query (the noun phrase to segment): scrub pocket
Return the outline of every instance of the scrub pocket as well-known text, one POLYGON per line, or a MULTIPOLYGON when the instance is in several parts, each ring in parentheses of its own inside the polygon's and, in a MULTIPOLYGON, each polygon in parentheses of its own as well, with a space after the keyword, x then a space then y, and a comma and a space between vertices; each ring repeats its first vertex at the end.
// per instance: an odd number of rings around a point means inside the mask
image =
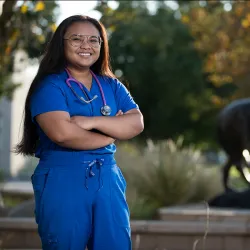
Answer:
POLYGON ((117 224, 122 227, 130 227, 130 214, 128 205, 126 199, 126 193, 125 195, 126 189, 126 181, 119 167, 115 165, 111 169, 111 201, 113 216, 114 219, 117 224))
POLYGON ((49 180, 51 172, 51 169, 49 168, 40 168, 35 170, 33 175, 31 176, 31 180, 33 188, 35 201, 35 219, 37 224, 39 224, 41 217, 42 214, 43 200, 49 180))

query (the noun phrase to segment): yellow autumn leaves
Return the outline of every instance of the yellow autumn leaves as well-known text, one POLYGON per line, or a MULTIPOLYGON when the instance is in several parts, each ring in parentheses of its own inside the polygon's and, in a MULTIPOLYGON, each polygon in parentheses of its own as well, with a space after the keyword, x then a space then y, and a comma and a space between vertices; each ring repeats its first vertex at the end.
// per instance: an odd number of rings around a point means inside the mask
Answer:
POLYGON ((250 27, 250 14, 247 14, 246 16, 241 22, 242 27, 246 28, 250 27))
POLYGON ((25 14, 28 10, 28 6, 24 4, 23 6, 22 4, 20 11, 21 9, 21 13, 25 14))
MULTIPOLYGON (((28 1, 25 1, 20 8, 20 12, 23 14, 26 14, 29 10, 35 12, 39 12, 45 10, 45 2, 43 1, 38 1, 34 3, 36 4, 32 5, 30 3, 32 2, 28 1)), ((50 30, 51 28, 52 32, 56 32, 55 31, 57 27, 56 24, 52 24, 51 26, 50 24, 50 30)), ((41 34, 38 38, 40 42, 44 42, 45 39, 41 34)))
POLYGON ((183 23, 189 23, 190 19, 187 15, 182 15, 181 20, 183 23))
MULTIPOLYGON (((249 74, 248 63, 250 59, 250 49, 249 45, 250 37, 250 1, 246 2, 235 2, 232 6, 232 11, 225 11, 221 6, 215 7, 211 12, 211 9, 204 7, 192 7, 189 12, 184 12, 181 18, 182 23, 186 24, 189 28, 194 39, 194 47, 204 55, 207 55, 204 59, 203 66, 204 72, 209 73, 209 80, 215 87, 219 87, 226 83, 235 83, 238 87, 242 86, 242 82, 249 74)), ((213 97, 212 101, 218 105, 222 102, 216 97, 213 97)))
MULTIPOLYGON (((33 9, 32 10, 36 12, 42 11, 46 8, 45 7, 44 1, 37 1, 35 4, 33 9)), ((21 13, 25 14, 29 10, 29 6, 27 2, 24 2, 24 3, 21 7, 20 9, 21 13)))
MULTIPOLYGON (((41 0, 37 0, 39 1, 23 1, 22 5, 20 7, 19 11, 24 15, 25 15, 29 12, 41 12, 45 10, 46 8, 46 2, 41 0)), ((19 38, 20 35, 20 31, 14 30, 12 34, 10 36, 3 50, 5 55, 9 56, 12 52, 14 45, 19 38)), ((42 34, 37 34, 37 38, 40 43, 44 43, 45 41, 45 36, 42 34)), ((52 32, 56 32, 55 31, 57 27, 55 23, 48 25, 52 32)))
POLYGON ((57 27, 58 26, 54 23, 55 24, 50 25, 51 30, 54 32, 56 31, 57 27))

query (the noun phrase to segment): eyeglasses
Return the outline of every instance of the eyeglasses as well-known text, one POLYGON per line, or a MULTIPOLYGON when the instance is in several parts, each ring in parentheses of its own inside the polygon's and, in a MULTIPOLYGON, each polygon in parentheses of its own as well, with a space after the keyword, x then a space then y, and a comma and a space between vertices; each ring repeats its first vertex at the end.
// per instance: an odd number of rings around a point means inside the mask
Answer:
POLYGON ((96 48, 100 47, 102 40, 100 36, 96 36, 80 35, 76 35, 78 36, 74 36, 70 38, 64 38, 64 40, 69 40, 70 44, 74 47, 80 47, 84 41, 85 39, 86 38, 87 38, 87 42, 91 47, 96 48))

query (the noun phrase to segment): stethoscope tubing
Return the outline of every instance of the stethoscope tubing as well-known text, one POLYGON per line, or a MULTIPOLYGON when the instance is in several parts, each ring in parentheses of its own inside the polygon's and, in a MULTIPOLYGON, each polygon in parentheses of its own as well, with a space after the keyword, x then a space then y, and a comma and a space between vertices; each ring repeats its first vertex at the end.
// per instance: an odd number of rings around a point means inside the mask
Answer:
MULTIPOLYGON (((89 104, 90 103, 99 96, 96 95, 91 99, 90 100, 84 89, 82 85, 79 81, 72 77, 68 69, 66 67, 65 69, 68 75, 68 78, 66 79, 66 83, 68 86, 72 91, 75 95, 81 102, 89 104), (79 96, 73 88, 71 84, 70 85, 70 81, 72 81, 76 82, 88 100, 83 99, 85 98, 79 96)), ((102 88, 101 84, 99 80, 96 75, 95 75, 93 71, 90 70, 90 72, 96 81, 98 85, 99 89, 101 93, 103 103, 103 107, 101 109, 101 113, 106 116, 106 115, 110 115, 111 111, 111 108, 107 105, 103 89, 102 88)))

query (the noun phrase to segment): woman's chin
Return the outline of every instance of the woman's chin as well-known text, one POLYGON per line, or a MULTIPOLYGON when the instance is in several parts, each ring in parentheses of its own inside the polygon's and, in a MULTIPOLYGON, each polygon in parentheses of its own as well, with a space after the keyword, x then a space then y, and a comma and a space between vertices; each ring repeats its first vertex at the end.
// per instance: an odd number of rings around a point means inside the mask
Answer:
POLYGON ((88 63, 84 63, 78 64, 80 63, 76 64, 75 63, 75 67, 81 69, 89 69, 93 64, 88 63))

